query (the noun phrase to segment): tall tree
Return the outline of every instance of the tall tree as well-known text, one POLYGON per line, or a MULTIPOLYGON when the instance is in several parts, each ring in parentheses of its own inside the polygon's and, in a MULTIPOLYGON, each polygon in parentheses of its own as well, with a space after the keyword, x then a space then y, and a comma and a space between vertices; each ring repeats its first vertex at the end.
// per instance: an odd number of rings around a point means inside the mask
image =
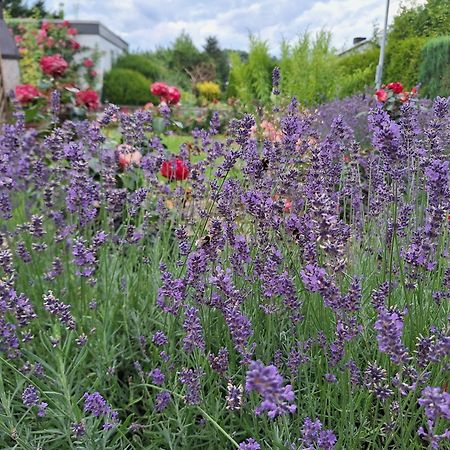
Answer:
POLYGON ((206 40, 204 47, 204 52, 210 60, 214 63, 216 71, 216 75, 218 80, 224 88, 228 79, 229 71, 229 62, 227 52, 220 48, 218 39, 214 36, 208 36, 206 40))

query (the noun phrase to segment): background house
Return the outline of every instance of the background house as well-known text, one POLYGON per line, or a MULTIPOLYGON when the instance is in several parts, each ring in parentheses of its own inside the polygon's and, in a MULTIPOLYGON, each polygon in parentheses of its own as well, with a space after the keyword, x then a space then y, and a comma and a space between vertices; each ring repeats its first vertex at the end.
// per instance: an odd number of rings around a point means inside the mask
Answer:
POLYGON ((377 46, 377 44, 373 39, 369 39, 365 37, 355 37, 353 40, 353 45, 349 48, 339 53, 338 52, 338 56, 342 56, 357 53, 362 53, 369 49, 373 48, 377 46))
POLYGON ((71 20, 70 22, 72 27, 77 29, 78 33, 76 39, 81 45, 88 48, 99 52, 99 56, 95 68, 101 82, 105 73, 110 70, 114 61, 121 55, 128 52, 128 43, 101 23, 97 21, 91 21, 71 20))

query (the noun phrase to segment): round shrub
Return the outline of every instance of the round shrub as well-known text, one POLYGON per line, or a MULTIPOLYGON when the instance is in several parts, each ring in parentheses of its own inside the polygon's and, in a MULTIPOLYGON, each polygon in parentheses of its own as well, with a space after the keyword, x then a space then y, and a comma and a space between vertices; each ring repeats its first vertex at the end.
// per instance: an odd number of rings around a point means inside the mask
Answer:
POLYGON ((196 84, 196 89, 198 92, 199 96, 209 101, 213 101, 219 99, 221 94, 220 88, 220 84, 210 81, 204 81, 196 84))
POLYGON ((156 61, 149 56, 145 54, 127 54, 118 58, 114 65, 114 68, 129 69, 138 72, 144 76, 152 82, 156 81, 160 79, 164 79, 166 74, 166 70, 156 61))
POLYGON ((143 105, 150 101, 158 103, 157 99, 151 95, 149 89, 150 81, 140 73, 134 70, 118 68, 113 68, 111 71, 105 74, 103 87, 102 98, 104 102, 109 102, 120 105, 143 105))

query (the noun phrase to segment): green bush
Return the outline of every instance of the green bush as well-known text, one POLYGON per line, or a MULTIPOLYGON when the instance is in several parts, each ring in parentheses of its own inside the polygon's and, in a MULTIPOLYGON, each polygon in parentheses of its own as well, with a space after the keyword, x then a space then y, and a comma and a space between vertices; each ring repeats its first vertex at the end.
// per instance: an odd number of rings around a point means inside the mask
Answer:
POLYGON ((104 78, 103 91, 102 95, 103 101, 107 101, 119 105, 142 105, 148 102, 152 101, 157 103, 157 99, 152 96, 149 89, 150 81, 140 73, 134 70, 118 68, 113 68, 110 72, 106 73, 104 78))
POLYGON ((164 79, 166 74, 167 70, 150 55, 146 54, 127 54, 118 58, 114 65, 115 68, 128 69, 138 72, 148 79, 152 82, 157 81, 164 79))
POLYGON ((441 36, 427 42, 422 51, 422 56, 419 71, 419 79, 422 84, 422 94, 431 98, 438 96, 450 96, 450 36, 441 36))
POLYGON ((339 78, 339 83, 337 87, 337 95, 342 98, 363 91, 369 86, 373 86, 374 82, 376 69, 379 57, 379 48, 374 46, 374 47, 360 53, 355 53, 342 56, 338 59, 337 66, 337 70, 339 78))
POLYGON ((272 80, 271 76, 273 68, 276 66, 274 59, 270 56, 267 42, 258 39, 254 36, 250 36, 250 45, 248 58, 248 62, 243 62, 239 54, 235 52, 230 53, 230 59, 231 67, 227 92, 227 97, 239 97, 245 104, 249 105, 256 101, 267 103, 270 99, 272 87, 272 80))
POLYGON ((321 31, 312 38, 309 33, 304 33, 293 45, 283 41, 281 52, 281 58, 280 65, 282 77, 281 78, 281 84, 282 92, 289 97, 296 96, 299 101, 308 106, 314 105, 325 102, 335 97, 337 82, 336 71, 337 57, 331 45, 331 34, 325 31, 321 31))
POLYGON ((389 40, 387 46, 385 67, 384 72, 383 79, 385 83, 400 81, 408 90, 416 86, 419 80, 419 69, 421 53, 427 39, 424 37, 408 37, 410 38, 399 40, 389 40))

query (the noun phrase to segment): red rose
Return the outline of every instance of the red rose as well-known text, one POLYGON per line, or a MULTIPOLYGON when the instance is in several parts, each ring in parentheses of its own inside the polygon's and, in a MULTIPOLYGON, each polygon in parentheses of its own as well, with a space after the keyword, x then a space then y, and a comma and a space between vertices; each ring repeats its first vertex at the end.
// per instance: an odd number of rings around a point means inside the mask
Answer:
POLYGON ((73 28, 69 28, 67 31, 68 34, 71 35, 76 35, 78 33, 77 29, 73 28))
POLYGON ((93 60, 89 58, 85 58, 87 59, 84 59, 83 63, 84 67, 85 67, 89 68, 93 66, 94 64, 93 60))
POLYGON ((57 77, 62 76, 69 66, 67 62, 61 55, 57 54, 53 55, 41 57, 40 64, 42 70, 45 74, 50 75, 56 78, 57 77))
POLYGON ((80 48, 80 44, 76 41, 73 39, 72 39, 69 41, 72 49, 74 50, 78 50, 80 48))
POLYGON ((95 70, 91 70, 90 73, 90 74, 92 77, 96 77, 97 76, 97 72, 95 70))
POLYGON ((391 90, 396 94, 401 94, 399 93, 403 92, 403 87, 401 83, 399 82, 392 82, 387 85, 387 88, 391 90))
POLYGON ((150 90, 153 95, 162 97, 168 94, 168 90, 169 90, 168 86, 165 83, 161 82, 156 82, 151 85, 150 90))
POLYGON ((176 159, 175 161, 163 161, 160 172, 161 172, 161 175, 170 180, 185 180, 189 174, 189 170, 187 166, 184 161, 180 159, 176 159))
POLYGON ((383 89, 379 89, 381 90, 377 90, 375 94, 379 102, 384 102, 386 101, 388 97, 387 92, 383 89))
POLYGON ((21 85, 17 85, 15 89, 15 96, 18 101, 23 104, 26 104, 30 102, 36 98, 40 97, 41 95, 39 91, 34 85, 28 84, 25 84, 21 85))
POLYGON ((70 26, 70 22, 68 20, 64 20, 62 23, 62 26, 65 27, 69 28, 70 26))
POLYGON ((179 91, 176 87, 172 86, 171 85, 168 89, 167 94, 165 94, 162 98, 162 100, 166 101, 166 103, 174 105, 178 103, 181 99, 181 95, 179 91))
POLYGON ((89 90, 80 91, 76 93, 76 101, 77 105, 82 106, 84 106, 91 110, 97 109, 99 106, 99 100, 97 92, 93 90, 89 90))

